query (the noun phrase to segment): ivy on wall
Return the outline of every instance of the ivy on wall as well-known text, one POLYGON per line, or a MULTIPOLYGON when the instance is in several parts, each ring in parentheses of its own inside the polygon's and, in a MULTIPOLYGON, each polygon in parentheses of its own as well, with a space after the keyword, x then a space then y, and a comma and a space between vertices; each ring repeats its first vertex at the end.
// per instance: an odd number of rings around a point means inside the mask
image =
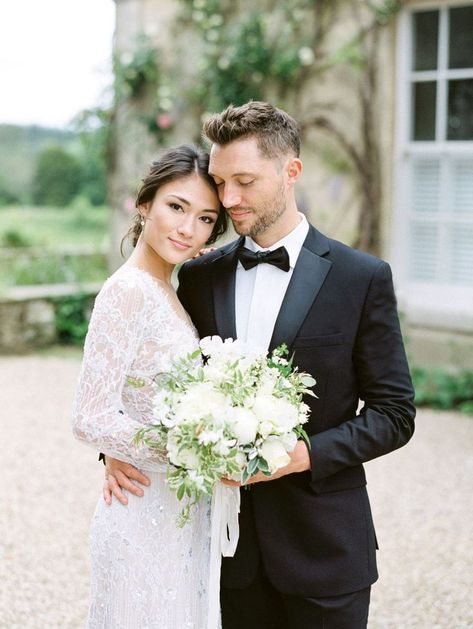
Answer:
POLYGON ((339 164, 353 177, 359 197, 358 233, 353 245, 379 254, 380 244, 380 212, 382 196, 376 96, 378 91, 378 51, 381 32, 403 5, 399 0, 262 0, 257 4, 250 0, 181 0, 175 37, 181 56, 191 49, 192 59, 181 59, 181 66, 171 67, 163 61, 163 53, 143 35, 132 50, 121 54, 115 61, 116 103, 129 106, 160 145, 168 144, 180 115, 192 116, 196 121, 196 141, 199 137, 200 123, 209 112, 221 110, 231 103, 237 105, 252 100, 268 100, 292 112, 300 123, 303 139, 314 128, 330 137, 341 156, 330 160, 330 165, 339 164), (327 100, 325 85, 341 82, 348 95, 344 102, 327 100), (190 62, 193 77, 185 77, 190 62), (343 115, 350 122, 346 125, 339 124, 343 115))
POLYGON ((163 68, 160 52, 145 35, 138 37, 136 46, 131 50, 122 53, 115 58, 114 63, 115 85, 115 97, 116 105, 131 104, 143 101, 145 105, 138 115, 139 120, 143 123, 149 132, 153 134, 158 144, 165 144, 175 123, 173 116, 174 103, 173 86, 169 78, 169 74, 163 68))

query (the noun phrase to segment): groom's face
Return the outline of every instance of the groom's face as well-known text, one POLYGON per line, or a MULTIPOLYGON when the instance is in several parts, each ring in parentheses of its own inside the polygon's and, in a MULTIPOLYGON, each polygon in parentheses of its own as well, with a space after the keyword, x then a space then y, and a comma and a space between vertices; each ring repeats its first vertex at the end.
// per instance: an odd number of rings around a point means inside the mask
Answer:
POLYGON ((267 232, 271 227, 284 221, 287 204, 287 191, 284 175, 284 160, 276 158, 266 158, 261 154, 255 138, 246 138, 223 145, 213 144, 210 155, 209 171, 218 186, 219 198, 230 216, 237 233, 255 238, 267 232))

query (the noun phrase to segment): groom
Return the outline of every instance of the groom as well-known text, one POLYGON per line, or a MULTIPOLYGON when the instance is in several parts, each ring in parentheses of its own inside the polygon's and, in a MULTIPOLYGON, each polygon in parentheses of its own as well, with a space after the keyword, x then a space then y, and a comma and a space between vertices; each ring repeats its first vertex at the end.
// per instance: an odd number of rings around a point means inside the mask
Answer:
MULTIPOLYGON (((414 431, 413 391, 399 326, 390 268, 385 262, 323 236, 298 212, 293 189, 301 174, 300 141, 296 122, 285 112, 263 102, 251 102, 239 107, 230 107, 206 121, 203 132, 212 144, 209 170, 218 187, 220 198, 241 237, 236 241, 184 265, 179 274, 179 298, 202 336, 237 337, 270 350, 286 342, 299 370, 311 373, 317 381, 314 391, 318 397, 308 399, 312 414, 306 428, 310 438, 310 450, 301 440, 292 454, 290 464, 269 478, 261 474, 251 478, 251 490, 241 490, 240 537, 235 557, 223 560, 221 587, 223 629, 360 629, 366 627, 371 585, 377 578, 375 550, 377 546, 367 493, 363 463, 407 444, 414 431), (357 415, 359 400, 364 402, 357 415)), ((130 487, 126 477, 141 479, 132 467, 108 460, 113 492, 120 493, 116 478, 123 487, 130 487)))

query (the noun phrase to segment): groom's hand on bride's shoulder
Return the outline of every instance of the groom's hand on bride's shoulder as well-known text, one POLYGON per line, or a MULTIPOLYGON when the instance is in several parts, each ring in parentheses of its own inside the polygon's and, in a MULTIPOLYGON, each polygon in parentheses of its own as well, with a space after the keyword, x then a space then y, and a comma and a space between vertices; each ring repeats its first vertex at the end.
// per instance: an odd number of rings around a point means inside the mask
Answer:
POLYGON ((128 499, 122 490, 126 490, 137 496, 144 496, 143 490, 131 481, 136 481, 145 486, 149 486, 150 482, 149 478, 143 474, 131 464, 107 456, 105 459, 105 478, 103 488, 103 496, 106 503, 111 504, 113 495, 124 505, 128 505, 128 499))
MULTIPOLYGON (((295 448, 290 454, 291 460, 288 464, 269 476, 259 472, 250 478, 245 484, 246 485, 253 484, 259 482, 266 482, 278 479, 285 475, 307 471, 311 470, 311 461, 308 447, 304 441, 297 441, 295 448)), ((228 479, 222 479, 222 483, 233 486, 239 486, 242 484, 228 479)))

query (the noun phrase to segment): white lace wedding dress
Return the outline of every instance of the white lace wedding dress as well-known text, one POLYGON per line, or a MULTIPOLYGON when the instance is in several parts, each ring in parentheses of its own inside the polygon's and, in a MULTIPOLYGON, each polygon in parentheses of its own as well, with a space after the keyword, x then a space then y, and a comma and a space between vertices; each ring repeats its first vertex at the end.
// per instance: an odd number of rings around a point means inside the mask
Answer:
POLYGON ((150 477, 151 485, 144 490, 144 497, 128 496, 128 505, 124 506, 114 499, 109 507, 99 498, 91 526, 91 600, 88 622, 89 629, 204 629, 207 625, 210 537, 210 504, 205 499, 194 512, 191 523, 180 529, 175 522, 182 505, 165 484, 165 466, 156 454, 144 445, 137 447, 133 445, 133 437, 139 428, 150 421, 152 415, 153 377, 167 369, 172 359, 195 349, 198 335, 183 311, 178 312, 166 287, 146 272, 136 268, 124 266, 108 279, 96 300, 85 345, 83 364, 73 412, 73 427, 75 436, 108 455, 133 464, 150 477))

